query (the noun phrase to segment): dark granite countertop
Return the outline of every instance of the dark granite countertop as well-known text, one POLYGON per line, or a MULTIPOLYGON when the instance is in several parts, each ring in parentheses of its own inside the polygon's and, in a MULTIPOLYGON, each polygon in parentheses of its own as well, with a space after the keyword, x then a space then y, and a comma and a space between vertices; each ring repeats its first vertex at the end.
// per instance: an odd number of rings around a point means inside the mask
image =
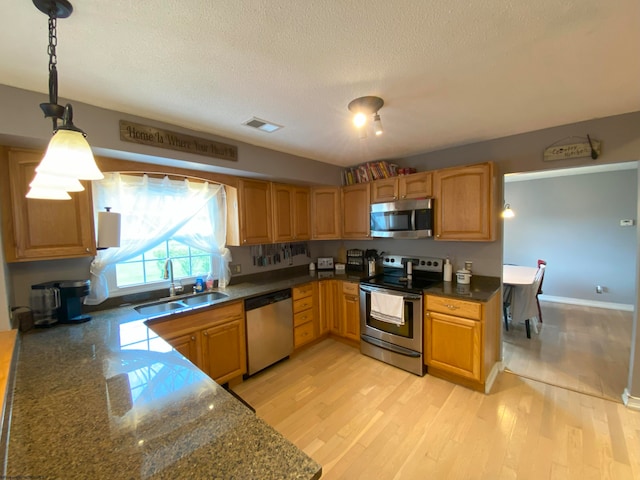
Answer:
POLYGON ((11 420, 5 468, 8 478, 28 478, 67 479, 71 478, 148 479, 209 478, 313 479, 321 477, 321 466, 288 441, 235 398, 180 355, 145 325, 144 318, 130 306, 93 313, 91 322, 75 325, 57 325, 48 329, 37 329, 21 335, 11 405, 11 420))
MULTIPOLYGON (((10 399, 12 411, 6 462, 6 475, 51 478, 212 478, 315 479, 321 477, 321 467, 183 357, 146 326, 147 317, 136 312, 133 304, 92 313, 92 321, 76 325, 59 325, 22 334, 15 369, 15 388, 10 399)), ((220 289, 227 297, 214 303, 218 305, 318 280, 332 278, 357 282, 365 276, 354 272, 312 271, 296 268, 245 278, 243 282, 220 289)), ((443 282, 426 289, 424 293, 485 302, 500 289, 500 278, 474 276, 469 287, 443 282)))

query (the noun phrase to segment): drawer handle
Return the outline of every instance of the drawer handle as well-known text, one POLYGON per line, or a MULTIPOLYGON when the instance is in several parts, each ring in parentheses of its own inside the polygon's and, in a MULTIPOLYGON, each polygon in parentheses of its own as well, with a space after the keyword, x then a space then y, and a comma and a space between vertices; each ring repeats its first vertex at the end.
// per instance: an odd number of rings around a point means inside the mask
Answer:
POLYGON ((447 303, 446 307, 451 310, 455 310, 461 308, 459 307, 454 305, 448 304, 447 303))

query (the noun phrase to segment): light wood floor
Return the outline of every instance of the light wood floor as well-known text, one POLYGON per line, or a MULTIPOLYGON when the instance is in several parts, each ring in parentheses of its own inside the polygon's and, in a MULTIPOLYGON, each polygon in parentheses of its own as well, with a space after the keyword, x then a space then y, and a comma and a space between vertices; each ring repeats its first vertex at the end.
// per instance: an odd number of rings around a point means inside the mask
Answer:
POLYGON ((360 354, 357 349, 328 338, 322 342, 234 387, 235 391, 255 408, 258 415, 323 466, 323 478, 330 479, 625 479, 640 478, 640 412, 630 411, 620 404, 505 373, 500 373, 489 396, 430 376, 418 377, 360 354))
POLYGON ((540 331, 538 336, 532 331, 532 338, 527 340, 524 324, 510 324, 509 332, 503 331, 503 363, 507 369, 519 375, 577 391, 621 402, 621 395, 627 384, 629 366, 633 313, 629 312, 546 302, 541 302, 543 322, 539 327, 540 331))

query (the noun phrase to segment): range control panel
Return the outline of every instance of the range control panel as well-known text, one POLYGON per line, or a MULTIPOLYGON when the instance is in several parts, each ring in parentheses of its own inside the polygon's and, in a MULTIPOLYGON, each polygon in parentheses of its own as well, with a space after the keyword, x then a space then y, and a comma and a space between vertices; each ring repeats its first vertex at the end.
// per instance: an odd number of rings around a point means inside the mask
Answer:
POLYGON ((444 260, 440 258, 428 257, 423 257, 396 255, 383 255, 383 267, 399 268, 404 269, 407 262, 411 261, 413 270, 418 270, 428 272, 436 272, 441 273, 443 270, 444 260))

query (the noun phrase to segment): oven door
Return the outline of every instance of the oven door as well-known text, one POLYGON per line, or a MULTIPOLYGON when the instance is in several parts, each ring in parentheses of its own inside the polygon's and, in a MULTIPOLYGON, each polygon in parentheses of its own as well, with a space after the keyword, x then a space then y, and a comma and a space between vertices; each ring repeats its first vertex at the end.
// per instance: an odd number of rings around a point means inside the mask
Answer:
POLYGON ((414 293, 385 289, 364 284, 360 284, 360 316, 362 341, 367 341, 367 337, 375 339, 415 352, 422 353, 423 335, 422 296, 414 293), (400 326, 373 318, 370 314, 371 308, 371 295, 373 291, 394 295, 402 296, 404 300, 404 324, 400 326))

